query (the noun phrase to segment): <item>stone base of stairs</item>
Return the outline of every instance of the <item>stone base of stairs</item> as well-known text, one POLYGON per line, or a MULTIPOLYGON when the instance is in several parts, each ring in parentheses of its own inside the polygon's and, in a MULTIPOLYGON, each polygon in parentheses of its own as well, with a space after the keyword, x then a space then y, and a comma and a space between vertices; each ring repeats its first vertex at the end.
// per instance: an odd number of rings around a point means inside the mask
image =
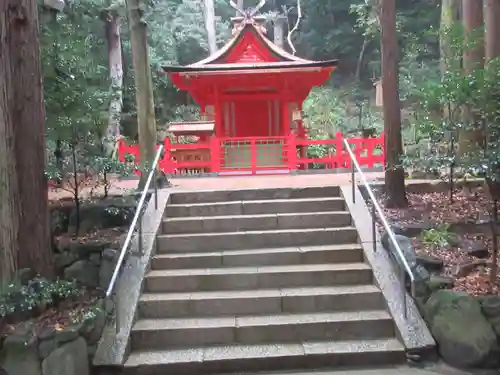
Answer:
POLYGON ((157 252, 152 256, 135 313, 136 321, 130 332, 128 345, 131 351, 124 364, 125 374, 191 374, 196 375, 221 373, 325 368, 347 366, 400 364, 405 361, 405 348, 386 302, 387 297, 375 282, 370 262, 366 262, 365 240, 361 238, 339 187, 324 187, 215 191, 199 193, 172 193, 165 211, 165 216, 158 229, 157 252))
POLYGON ((241 345, 186 349, 182 350, 148 351, 132 354, 125 366, 124 375, 149 375, 172 374, 180 375, 207 374, 220 374, 241 371, 263 371, 302 369, 300 370, 358 365, 380 366, 390 364, 402 364, 405 360, 403 346, 395 339, 388 340, 338 341, 308 342, 302 343, 255 345, 241 345))

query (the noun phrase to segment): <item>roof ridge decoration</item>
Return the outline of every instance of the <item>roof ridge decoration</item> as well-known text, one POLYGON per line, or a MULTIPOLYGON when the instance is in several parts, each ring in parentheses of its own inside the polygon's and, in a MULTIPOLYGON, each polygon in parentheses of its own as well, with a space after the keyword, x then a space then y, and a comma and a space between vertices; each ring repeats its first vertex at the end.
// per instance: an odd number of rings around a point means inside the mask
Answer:
POLYGON ((235 2, 234 0, 230 0, 230 4, 237 12, 241 14, 244 20, 244 22, 247 21, 252 20, 253 18, 265 4, 267 0, 260 0, 256 7, 246 9, 246 10, 241 9, 235 2))
POLYGON ((235 24, 232 30, 232 35, 233 37, 239 33, 244 29, 246 25, 251 25, 262 34, 265 35, 267 34, 267 30, 266 27, 253 19, 242 19, 244 20, 239 23, 235 24))
POLYGON ((259 11, 265 4, 267 0, 260 0, 257 6, 245 11, 236 5, 235 0, 229 0, 232 7, 238 11, 243 17, 239 16, 231 19, 235 22, 232 38, 221 48, 216 52, 201 60, 185 66, 166 66, 162 68, 166 73, 185 72, 202 72, 200 71, 226 72, 240 70, 250 70, 254 71, 258 70, 287 68, 288 69, 296 68, 300 69, 305 68, 311 69, 334 68, 338 65, 338 60, 319 61, 315 61, 295 56, 284 49, 276 45, 266 37, 267 31, 265 27, 261 22, 265 17, 257 15, 259 11), (253 55, 250 50, 254 47, 266 55, 263 61, 253 59, 246 55, 253 55), (235 51, 237 58, 230 61, 226 60, 235 51), (248 48, 249 43, 254 45, 248 48))

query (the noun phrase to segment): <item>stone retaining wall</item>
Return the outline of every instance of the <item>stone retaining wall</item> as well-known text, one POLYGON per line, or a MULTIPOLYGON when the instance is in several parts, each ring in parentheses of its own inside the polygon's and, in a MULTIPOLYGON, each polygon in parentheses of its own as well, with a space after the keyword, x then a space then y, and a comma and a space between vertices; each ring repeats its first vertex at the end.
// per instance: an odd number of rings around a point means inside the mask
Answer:
POLYGON ((0 367, 4 369, 8 375, 90 375, 90 365, 105 324, 106 314, 104 307, 104 303, 101 301, 89 309, 87 314, 73 324, 64 328, 52 327, 44 327, 36 329, 30 321, 21 324, 2 341, 0 353, 0 367))
MULTIPOLYGON (((129 197, 114 197, 102 200, 88 201, 82 205, 77 216, 75 207, 71 202, 51 207, 52 234, 55 240, 53 244, 55 268, 57 276, 63 279, 76 281, 78 286, 87 286, 94 296, 102 296, 109 285, 122 242, 135 210, 136 199, 133 195, 129 197), (100 232, 92 237, 91 233, 109 230, 117 235, 102 239, 100 232), (76 237, 71 234, 75 232, 78 217, 81 236, 76 237)), ((91 371, 91 364, 106 323, 107 312, 103 300, 99 300, 94 305, 86 306, 74 317, 67 318, 59 324, 55 324, 53 315, 45 324, 43 314, 47 306, 36 307, 38 314, 27 314, 36 319, 10 325, 0 319, 0 330, 5 333, 0 339, 0 375, 4 375, 3 370, 9 375, 89 375, 91 371)), ((33 276, 27 269, 28 279, 18 280, 22 285, 33 276)))

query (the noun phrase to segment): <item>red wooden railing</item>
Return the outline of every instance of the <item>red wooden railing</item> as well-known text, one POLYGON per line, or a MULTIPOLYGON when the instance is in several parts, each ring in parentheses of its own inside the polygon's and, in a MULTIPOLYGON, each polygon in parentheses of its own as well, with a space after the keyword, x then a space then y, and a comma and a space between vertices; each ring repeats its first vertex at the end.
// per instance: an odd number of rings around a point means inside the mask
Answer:
MULTIPOLYGON (((286 137, 220 137, 212 136, 208 141, 194 144, 182 144, 172 143, 168 137, 164 141, 164 154, 159 164, 163 172, 170 175, 195 175, 205 173, 230 174, 254 174, 280 172, 309 169, 334 169, 351 168, 351 162, 347 152, 343 147, 343 137, 341 133, 337 133, 335 138, 323 140, 298 139, 294 134, 286 137), (320 155, 312 158, 311 148, 315 148, 320 155)), ((373 168, 377 165, 384 165, 384 134, 377 138, 349 138, 348 141, 361 167, 373 168)), ((122 139, 119 144, 118 152, 119 160, 123 162, 127 161, 127 155, 131 155, 136 164, 139 160, 138 145, 129 145, 122 139)))

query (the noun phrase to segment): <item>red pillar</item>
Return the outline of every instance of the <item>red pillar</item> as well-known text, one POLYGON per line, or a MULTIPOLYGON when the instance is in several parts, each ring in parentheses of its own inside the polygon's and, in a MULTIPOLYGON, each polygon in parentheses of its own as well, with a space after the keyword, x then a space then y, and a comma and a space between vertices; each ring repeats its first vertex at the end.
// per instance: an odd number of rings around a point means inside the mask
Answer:
POLYGON ((290 134, 290 123, 289 104, 285 97, 281 101, 281 107, 282 117, 281 115, 282 121, 282 127, 284 131, 284 136, 289 136, 290 134))

